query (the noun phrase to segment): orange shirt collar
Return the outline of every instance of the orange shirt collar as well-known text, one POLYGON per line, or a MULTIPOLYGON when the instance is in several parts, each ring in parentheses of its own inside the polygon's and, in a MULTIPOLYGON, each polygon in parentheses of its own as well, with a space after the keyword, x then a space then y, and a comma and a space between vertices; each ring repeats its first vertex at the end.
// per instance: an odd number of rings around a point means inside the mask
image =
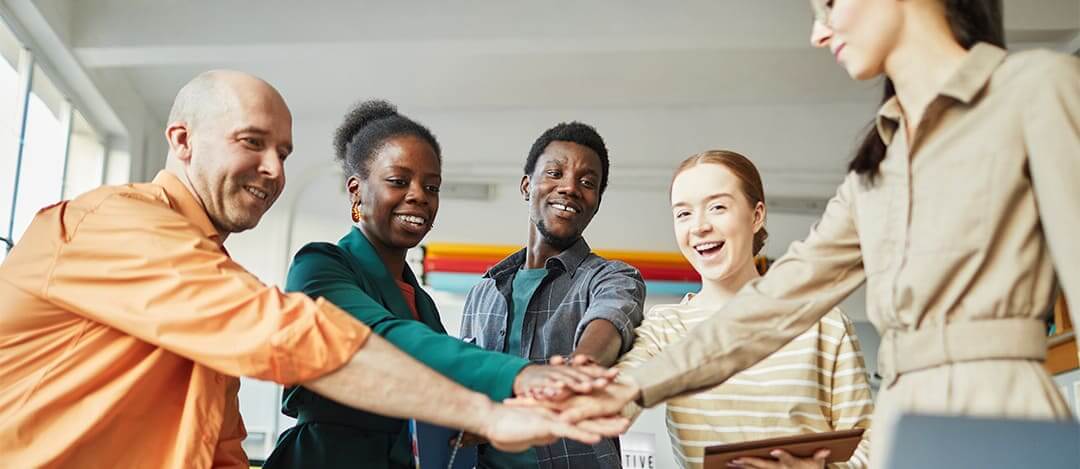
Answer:
POLYGON ((174 208, 202 231, 205 235, 221 245, 221 237, 210 220, 203 206, 177 176, 166 170, 160 170, 151 183, 162 187, 174 208))

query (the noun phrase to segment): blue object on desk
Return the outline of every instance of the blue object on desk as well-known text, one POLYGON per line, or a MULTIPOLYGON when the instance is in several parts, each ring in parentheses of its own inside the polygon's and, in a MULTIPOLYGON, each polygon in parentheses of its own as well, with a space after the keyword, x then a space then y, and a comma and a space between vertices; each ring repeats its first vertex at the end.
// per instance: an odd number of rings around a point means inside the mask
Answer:
POLYGON ((477 464, 477 446, 458 448, 454 461, 453 466, 449 466, 451 453, 450 441, 458 437, 459 430, 447 428, 413 420, 409 420, 410 433, 413 439, 414 451, 416 458, 417 469, 473 469, 477 464))

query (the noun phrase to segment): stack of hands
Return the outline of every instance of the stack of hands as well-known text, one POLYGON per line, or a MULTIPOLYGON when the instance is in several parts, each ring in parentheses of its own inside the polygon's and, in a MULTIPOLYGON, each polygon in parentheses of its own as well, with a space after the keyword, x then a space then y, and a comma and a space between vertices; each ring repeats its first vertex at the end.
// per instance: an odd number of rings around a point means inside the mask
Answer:
POLYGON ((557 356, 552 358, 549 365, 529 365, 520 372, 514 382, 514 397, 496 406, 486 428, 482 429, 479 434, 466 433, 461 446, 489 443, 499 450, 514 452, 524 451, 530 447, 549 444, 560 438, 567 438, 589 444, 595 444, 603 437, 616 436, 626 431, 630 424, 630 420, 620 415, 624 407, 638 397, 639 391, 635 385, 615 381, 619 372, 597 365, 587 356, 575 356, 570 360, 557 356))
MULTIPOLYGON (((461 446, 489 443, 499 450, 514 452, 524 451, 530 447, 549 444, 560 438, 567 438, 594 445, 603 437, 614 437, 626 431, 631 422, 622 415, 624 408, 639 397, 640 389, 633 383, 626 380, 617 381, 618 371, 597 365, 586 356, 576 356, 568 360, 560 356, 554 356, 548 365, 529 365, 520 372, 514 383, 514 397, 497 406, 492 418, 487 420, 489 424, 479 435, 467 432, 460 442, 461 446)), ((776 450, 771 454, 775 459, 744 458, 728 466, 735 468, 758 469, 782 469, 823 468, 829 450, 819 450, 812 458, 798 459, 781 450, 776 450)), ((457 444, 456 437, 450 444, 457 444)))

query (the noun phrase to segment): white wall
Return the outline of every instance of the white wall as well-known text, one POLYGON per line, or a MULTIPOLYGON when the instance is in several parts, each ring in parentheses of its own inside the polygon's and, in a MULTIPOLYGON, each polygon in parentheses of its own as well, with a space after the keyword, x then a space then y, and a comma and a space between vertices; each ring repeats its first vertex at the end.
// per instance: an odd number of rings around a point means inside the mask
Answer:
POLYGON ((158 171, 164 167, 168 147, 164 135, 164 122, 153 115, 144 102, 132 90, 131 84, 126 75, 116 70, 93 70, 94 79, 103 95, 109 102, 125 129, 125 134, 113 136, 110 146, 126 149, 131 157, 131 164, 129 169, 130 181, 135 182, 150 181, 158 171))

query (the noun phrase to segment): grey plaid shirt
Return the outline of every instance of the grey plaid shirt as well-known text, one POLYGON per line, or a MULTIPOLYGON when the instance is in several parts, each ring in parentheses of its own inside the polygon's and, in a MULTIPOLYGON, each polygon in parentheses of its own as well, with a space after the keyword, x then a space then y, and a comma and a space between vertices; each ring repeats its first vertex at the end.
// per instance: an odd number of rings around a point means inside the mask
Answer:
MULTIPOLYGON (((587 325, 593 320, 605 319, 615 326, 622 338, 620 354, 630 350, 634 340, 634 329, 642 322, 645 285, 638 270, 624 262, 604 259, 592 253, 584 239, 579 239, 574 245, 545 262, 549 273, 534 294, 525 312, 520 350, 507 350, 512 302, 512 284, 515 273, 523 267, 526 259, 524 249, 510 256, 491 268, 469 293, 464 306, 461 333, 463 338, 475 338, 480 347, 528 358, 532 363, 545 364, 552 355, 568 356, 572 353, 587 325)), ((617 441, 608 439, 592 446, 562 439, 551 445, 536 448, 539 464, 543 468, 620 468, 621 464, 617 441)))

